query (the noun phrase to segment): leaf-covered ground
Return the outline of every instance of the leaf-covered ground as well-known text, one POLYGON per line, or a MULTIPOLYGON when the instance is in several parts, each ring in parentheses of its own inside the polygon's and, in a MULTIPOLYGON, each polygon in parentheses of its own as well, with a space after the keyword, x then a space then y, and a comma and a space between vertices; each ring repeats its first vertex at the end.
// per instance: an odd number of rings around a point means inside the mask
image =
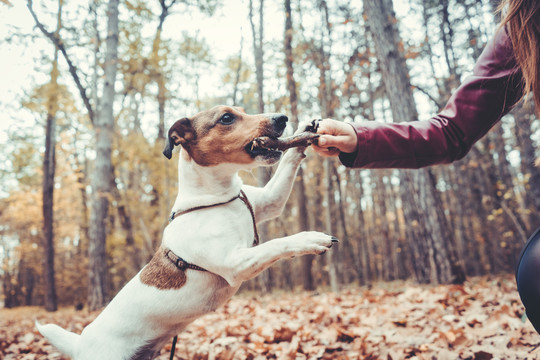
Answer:
MULTIPOLYGON (((195 321, 179 338, 176 348, 176 359, 380 359, 384 360, 409 359, 540 359, 540 337, 523 317, 523 309, 516 291, 513 278, 506 276, 493 278, 473 278, 463 286, 422 286, 409 283, 377 284, 370 288, 349 288, 339 293, 277 293, 265 296, 237 295, 224 307, 195 321)), ((0 311, 0 358, 7 360, 16 359, 65 359, 34 330, 33 321, 37 317, 42 323, 53 322, 78 333, 98 314, 65 309, 55 313, 47 313, 35 307, 0 311)), ((170 344, 162 350, 159 360, 169 359, 170 344)))

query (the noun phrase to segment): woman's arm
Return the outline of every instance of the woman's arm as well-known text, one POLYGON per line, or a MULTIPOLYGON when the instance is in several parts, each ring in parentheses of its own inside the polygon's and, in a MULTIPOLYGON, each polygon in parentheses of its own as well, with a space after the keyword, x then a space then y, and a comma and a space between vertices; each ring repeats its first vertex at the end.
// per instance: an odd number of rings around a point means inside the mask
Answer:
MULTIPOLYGON (((487 133, 492 126, 518 102, 522 95, 521 73, 516 64, 510 41, 505 31, 499 31, 486 47, 476 63, 473 75, 466 79, 455 92, 441 112, 429 120, 400 123, 384 123, 372 121, 347 124, 342 125, 352 126, 356 136, 356 146, 351 150, 350 143, 346 146, 347 150, 335 144, 336 136, 334 127, 328 120, 326 126, 320 126, 318 133, 322 134, 319 145, 315 150, 320 153, 339 154, 340 159, 345 166, 359 168, 417 168, 435 164, 452 162, 465 156, 475 142, 487 133), (338 147, 340 151, 325 150, 329 146, 338 147)), ((349 131, 345 130, 340 135, 342 139, 351 139, 350 135, 344 135, 349 131)))

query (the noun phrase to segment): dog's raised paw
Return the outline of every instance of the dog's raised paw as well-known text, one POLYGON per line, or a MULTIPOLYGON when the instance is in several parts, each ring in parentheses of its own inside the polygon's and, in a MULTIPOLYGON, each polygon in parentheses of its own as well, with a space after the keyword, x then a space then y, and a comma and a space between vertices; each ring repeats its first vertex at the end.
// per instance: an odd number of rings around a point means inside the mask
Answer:
POLYGON ((319 125, 322 120, 323 119, 314 119, 312 120, 306 124, 302 125, 304 126, 304 130, 303 131, 315 133, 317 133, 317 131, 319 127, 319 125))
POLYGON ((290 245, 294 252, 306 254, 323 254, 331 248, 334 244, 338 242, 338 239, 332 236, 325 234, 321 232, 311 231, 307 231, 292 235, 293 239, 290 245))

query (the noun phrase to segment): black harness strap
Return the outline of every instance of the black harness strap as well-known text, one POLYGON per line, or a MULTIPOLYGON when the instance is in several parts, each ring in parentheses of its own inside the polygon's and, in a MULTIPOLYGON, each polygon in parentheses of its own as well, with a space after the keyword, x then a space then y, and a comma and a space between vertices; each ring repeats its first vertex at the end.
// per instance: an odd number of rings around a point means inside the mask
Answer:
MULTIPOLYGON (((240 194, 227 201, 218 204, 199 206, 179 212, 173 212, 168 222, 172 222, 173 220, 181 215, 198 210, 223 205, 229 203, 239 198, 246 206, 249 210, 252 218, 254 234, 253 246, 257 246, 259 243, 259 237, 257 229, 254 211, 252 206, 243 190, 240 190, 240 194)), ((189 269, 206 272, 207 270, 194 264, 190 264, 180 257, 172 252, 169 248, 166 251, 166 257, 172 261, 178 269, 182 270, 189 269)), ((178 336, 174 336, 169 360, 173 360, 178 336)))
MULTIPOLYGON (((231 202, 235 200, 240 197, 240 195, 236 195, 236 196, 232 198, 229 200, 219 203, 208 205, 203 205, 195 207, 179 212, 172 212, 172 213, 169 219, 169 222, 171 222, 177 217, 185 214, 191 212, 206 208, 214 207, 226 204, 231 202)), ((243 194, 243 192, 241 189, 241 194, 243 194)))
POLYGON ((165 256, 170 259, 177 268, 181 270, 190 269, 200 271, 207 271, 207 270, 201 267, 187 262, 183 259, 175 254, 169 249, 166 249, 165 256))
POLYGON ((259 237, 257 229, 254 211, 251 204, 243 190, 241 190, 240 193, 239 197, 245 204, 249 210, 252 217, 254 236, 253 246, 257 246, 259 243, 259 237))

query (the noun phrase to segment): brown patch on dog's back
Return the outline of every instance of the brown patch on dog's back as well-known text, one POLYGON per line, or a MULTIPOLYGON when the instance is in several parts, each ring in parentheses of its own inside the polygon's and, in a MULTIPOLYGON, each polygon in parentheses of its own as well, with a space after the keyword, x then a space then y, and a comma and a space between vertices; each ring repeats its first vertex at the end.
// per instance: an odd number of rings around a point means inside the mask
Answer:
POLYGON ((182 270, 176 267, 166 255, 166 250, 162 247, 160 247, 149 263, 144 267, 140 275, 141 282, 147 285, 155 287, 161 290, 179 289, 186 283, 186 275, 185 270, 182 270))

